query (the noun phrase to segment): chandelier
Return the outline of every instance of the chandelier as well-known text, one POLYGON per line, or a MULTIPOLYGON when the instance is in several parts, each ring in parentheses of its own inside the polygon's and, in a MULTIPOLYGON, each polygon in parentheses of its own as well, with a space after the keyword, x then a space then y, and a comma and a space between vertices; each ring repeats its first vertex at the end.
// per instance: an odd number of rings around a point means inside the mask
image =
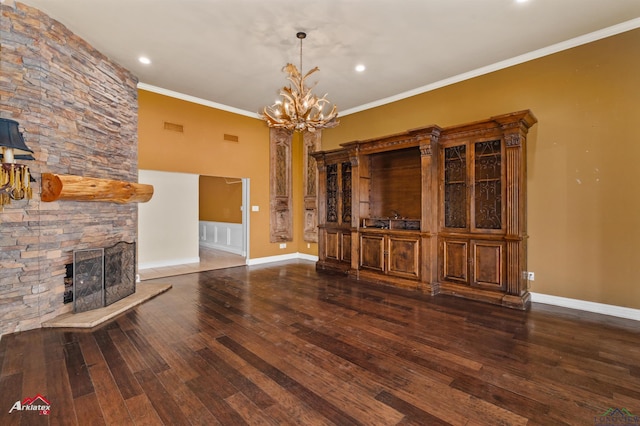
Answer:
POLYGON ((305 32, 299 32, 295 35, 300 41, 300 69, 289 62, 282 70, 288 74, 287 78, 292 84, 288 87, 283 87, 280 92, 281 99, 271 106, 265 107, 261 116, 266 121, 269 127, 285 129, 290 132, 301 131, 307 131, 314 132, 319 129, 336 127, 338 123, 337 118, 338 114, 336 105, 330 107, 330 103, 326 98, 327 94, 319 98, 311 92, 312 87, 305 86, 305 80, 315 72, 320 70, 317 66, 302 76, 302 40, 307 37, 305 32), (325 110, 330 108, 329 112, 325 114, 325 110))
POLYGON ((22 164, 16 164, 16 160, 35 160, 32 155, 33 151, 26 146, 22 135, 19 130, 19 125, 17 121, 1 118, 0 119, 0 210, 1 212, 4 205, 9 204, 11 200, 31 199, 32 195, 30 171, 26 165, 22 164))

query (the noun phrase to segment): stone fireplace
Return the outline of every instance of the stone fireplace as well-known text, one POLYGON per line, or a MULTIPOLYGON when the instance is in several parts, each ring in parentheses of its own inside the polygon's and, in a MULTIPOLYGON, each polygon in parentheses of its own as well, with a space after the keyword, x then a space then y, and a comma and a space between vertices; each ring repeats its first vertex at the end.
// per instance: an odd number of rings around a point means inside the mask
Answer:
POLYGON ((33 199, 14 201, 0 213, 0 335, 40 327, 43 322, 72 310, 72 304, 64 304, 66 265, 73 263, 73 251, 109 247, 123 241, 135 243, 137 239, 137 203, 126 204, 61 200, 52 202, 42 202, 40 188, 43 173, 49 173, 137 182, 137 80, 135 76, 99 52, 64 26, 37 9, 18 3, 0 3, 0 73, 1 117, 19 121, 27 145, 34 150, 35 161, 29 161, 28 165, 35 179, 33 199))

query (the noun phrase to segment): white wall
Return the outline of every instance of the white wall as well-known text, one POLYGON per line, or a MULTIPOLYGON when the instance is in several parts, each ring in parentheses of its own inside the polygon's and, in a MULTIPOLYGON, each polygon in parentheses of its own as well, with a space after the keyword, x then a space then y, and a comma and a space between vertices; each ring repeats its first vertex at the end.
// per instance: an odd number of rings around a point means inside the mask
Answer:
POLYGON ((139 170, 139 182, 154 185, 154 195, 148 203, 138 203, 138 270, 143 269, 199 262, 199 237, 198 233, 199 215, 199 208, 198 204, 199 196, 198 175, 144 170, 139 170))

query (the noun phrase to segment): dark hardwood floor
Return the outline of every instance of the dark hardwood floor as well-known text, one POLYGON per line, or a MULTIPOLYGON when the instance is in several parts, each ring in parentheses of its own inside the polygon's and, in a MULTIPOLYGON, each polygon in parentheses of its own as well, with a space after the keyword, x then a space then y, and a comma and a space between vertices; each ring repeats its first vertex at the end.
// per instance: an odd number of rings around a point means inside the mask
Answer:
POLYGON ((444 296, 433 297, 354 281, 339 275, 317 274, 312 262, 294 261, 284 263, 210 271, 156 280, 174 284, 171 290, 91 331, 44 329, 4 336, 0 342, 0 425, 74 424, 85 425, 165 424, 278 425, 352 424, 379 425, 518 425, 593 425, 599 419, 627 414, 640 415, 640 328, 637 322, 537 304, 528 313, 444 296), (15 403, 41 394, 50 404, 50 415, 12 409, 15 403))

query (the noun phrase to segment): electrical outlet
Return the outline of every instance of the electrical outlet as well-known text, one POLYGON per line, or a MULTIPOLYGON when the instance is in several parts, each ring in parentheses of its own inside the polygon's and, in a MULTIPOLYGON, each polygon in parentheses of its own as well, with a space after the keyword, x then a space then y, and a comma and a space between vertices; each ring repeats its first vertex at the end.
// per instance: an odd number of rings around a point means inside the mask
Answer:
POLYGON ((279 246, 280 249, 285 249, 286 247, 286 243, 281 243, 279 246))
POLYGON ((534 281, 535 277, 535 276, 534 272, 527 272, 527 279, 530 281, 534 281))

